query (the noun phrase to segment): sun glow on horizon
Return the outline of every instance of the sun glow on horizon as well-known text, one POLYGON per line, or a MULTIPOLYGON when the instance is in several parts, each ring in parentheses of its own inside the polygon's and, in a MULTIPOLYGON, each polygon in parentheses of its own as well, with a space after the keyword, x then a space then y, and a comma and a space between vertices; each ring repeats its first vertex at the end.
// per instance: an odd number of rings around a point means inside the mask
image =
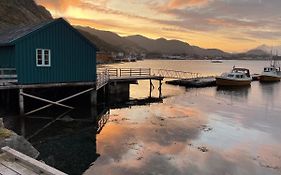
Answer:
MULTIPOLYGON (((258 9, 264 5, 263 1, 249 0, 250 2, 229 0, 230 1, 198 0, 156 0, 152 1, 144 0, 137 1, 129 0, 125 2, 120 0, 74 0, 70 1, 64 0, 36 0, 37 3, 44 6, 51 12, 54 17, 63 17, 70 21, 73 25, 87 26, 102 30, 111 31, 123 36, 134 35, 138 34, 154 39, 159 38, 176 39, 204 48, 215 48, 230 52, 237 52, 249 50, 261 44, 276 45, 281 45, 281 40, 277 37, 280 33, 281 24, 268 17, 274 17, 280 19, 281 15, 277 16, 275 13, 269 14, 261 19, 258 9), (243 8, 238 8, 238 5, 245 5, 243 8), (248 13, 244 8, 249 6, 248 13), (239 13, 244 16, 242 19, 239 13), (223 8, 227 7, 228 11, 223 8)), ((267 3, 267 11, 273 10, 278 4, 270 6, 267 3)))

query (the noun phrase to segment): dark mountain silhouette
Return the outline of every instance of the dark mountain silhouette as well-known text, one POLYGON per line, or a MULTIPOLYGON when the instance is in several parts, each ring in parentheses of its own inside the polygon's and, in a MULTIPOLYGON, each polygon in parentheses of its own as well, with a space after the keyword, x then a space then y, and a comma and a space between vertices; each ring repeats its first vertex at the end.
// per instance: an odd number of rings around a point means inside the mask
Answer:
POLYGON ((130 36, 126 37, 122 37, 115 33, 107 31, 98 30, 93 28, 77 26, 78 29, 86 31, 91 34, 96 36, 100 39, 104 41, 113 45, 119 49, 117 50, 122 50, 126 52, 134 52, 138 53, 142 52, 149 53, 166 54, 171 55, 183 54, 187 55, 210 56, 226 56, 230 54, 217 49, 204 49, 196 46, 192 46, 187 43, 177 40, 168 40, 164 38, 160 38, 155 40, 139 35, 130 36))
POLYGON ((138 53, 145 52, 145 49, 142 48, 133 42, 126 39, 127 38, 122 37, 115 33, 107 31, 98 30, 93 28, 77 26, 76 28, 80 30, 80 31, 82 30, 88 32, 88 33, 93 35, 104 41, 104 42, 113 46, 116 47, 117 50, 123 51, 127 53, 134 53, 134 52, 138 53))
POLYGON ((35 24, 48 20, 51 20, 52 18, 51 14, 42 6, 38 5, 32 0, 0 0, 0 17, 1 15, 0 22, 0 31, 8 30, 8 29, 16 27, 28 25, 35 24))

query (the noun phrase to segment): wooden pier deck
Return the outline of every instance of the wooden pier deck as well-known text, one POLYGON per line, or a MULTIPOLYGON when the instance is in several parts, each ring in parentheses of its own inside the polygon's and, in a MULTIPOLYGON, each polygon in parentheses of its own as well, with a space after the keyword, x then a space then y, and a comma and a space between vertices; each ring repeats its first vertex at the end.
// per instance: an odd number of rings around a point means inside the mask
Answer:
POLYGON ((16 151, 8 147, 4 147, 2 148, 3 154, 0 155, 0 175, 68 175, 64 173, 41 162, 34 159, 16 151))

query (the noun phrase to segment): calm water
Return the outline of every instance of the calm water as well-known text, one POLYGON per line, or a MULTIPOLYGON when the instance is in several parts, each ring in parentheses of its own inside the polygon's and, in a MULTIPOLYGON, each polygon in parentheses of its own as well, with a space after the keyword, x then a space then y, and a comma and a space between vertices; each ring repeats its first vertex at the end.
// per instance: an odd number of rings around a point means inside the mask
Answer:
MULTIPOLYGON (((126 175, 133 174, 158 174, 168 175, 172 174, 183 175, 189 174, 200 175, 274 175, 281 174, 281 83, 267 84, 261 84, 257 82, 253 82, 250 88, 222 89, 216 87, 199 89, 186 89, 182 87, 163 85, 163 102, 144 105, 134 105, 134 100, 128 103, 128 107, 110 110, 109 120, 99 135, 95 135, 94 127, 76 126, 79 124, 66 125, 62 130, 71 134, 59 136, 54 135, 34 145, 41 151, 43 159, 68 173, 89 175, 98 174, 126 175)), ((108 65, 114 67, 143 67, 173 69, 201 73, 205 75, 211 75, 218 74, 231 69, 233 65, 247 67, 254 73, 258 73, 269 63, 261 61, 225 61, 221 64, 213 64, 208 61, 166 61, 152 60, 132 63, 108 65)), ((131 85, 131 99, 140 99, 147 98, 149 94, 149 82, 142 81, 137 85, 131 85)), ((152 95, 158 97, 158 82, 154 82, 155 88, 152 95)))

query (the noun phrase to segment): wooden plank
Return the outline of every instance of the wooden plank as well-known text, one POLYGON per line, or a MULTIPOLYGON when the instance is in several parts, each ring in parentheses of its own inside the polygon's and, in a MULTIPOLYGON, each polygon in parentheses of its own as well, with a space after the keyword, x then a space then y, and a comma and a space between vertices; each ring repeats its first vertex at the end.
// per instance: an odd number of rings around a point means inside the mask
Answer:
POLYGON ((43 163, 25 155, 12 149, 8 147, 4 147, 3 146, 2 151, 11 156, 17 159, 23 163, 24 164, 33 168, 35 168, 39 170, 48 175, 68 175, 64 173, 43 163))
POLYGON ((1 164, 11 169, 17 173, 21 175, 39 175, 33 171, 29 169, 26 169, 28 168, 21 165, 16 162, 9 162, 4 160, 0 162, 2 163, 1 164))
POLYGON ((21 175, 12 170, 8 168, 2 164, 0 164, 0 170, 1 174, 6 175, 21 175))

